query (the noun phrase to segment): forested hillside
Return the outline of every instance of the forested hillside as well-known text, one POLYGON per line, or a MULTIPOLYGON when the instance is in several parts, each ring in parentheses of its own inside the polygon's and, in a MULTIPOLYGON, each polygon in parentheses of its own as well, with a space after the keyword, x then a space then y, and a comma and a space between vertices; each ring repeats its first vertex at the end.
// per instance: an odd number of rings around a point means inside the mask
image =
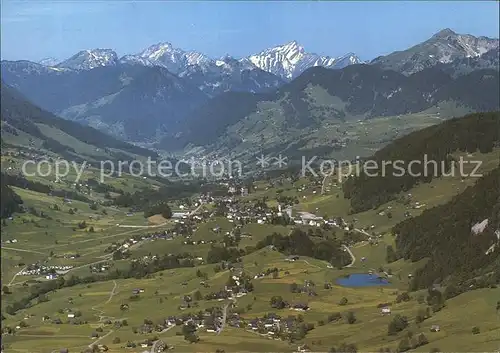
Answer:
POLYGON ((19 210, 19 206, 23 203, 22 199, 5 183, 3 178, 1 178, 1 196, 0 200, 1 202, 0 213, 1 219, 6 218, 11 216, 15 212, 19 210))
MULTIPOLYGON (((246 92, 233 92, 220 95, 205 102, 185 117, 178 132, 167 134, 160 143, 160 148, 173 149, 195 146, 218 153, 257 154, 266 151, 281 151, 295 144, 309 144, 308 148, 325 147, 325 151, 333 151, 332 145, 352 145, 361 140, 370 139, 374 142, 391 139, 386 136, 378 137, 370 131, 377 118, 389 117, 387 132, 397 125, 397 118, 417 114, 420 120, 429 115, 445 119, 475 111, 495 111, 500 105, 499 78, 498 71, 491 69, 479 70, 457 77, 436 67, 431 67, 408 76, 372 65, 356 64, 335 71, 322 67, 312 67, 295 79, 269 94, 257 94, 246 92), (368 132, 367 137, 358 138, 358 128, 368 132), (349 122, 364 121, 353 129, 349 122)), ((286 150, 288 154, 295 152, 286 150)))
POLYGON ((43 140, 43 148, 56 153, 67 152, 76 152, 71 146, 64 145, 55 139, 45 135, 36 124, 43 124, 57 129, 87 144, 103 149, 114 149, 146 157, 147 156, 155 157, 156 153, 152 151, 118 140, 99 131, 93 128, 60 118, 30 103, 16 91, 12 88, 2 83, 1 88, 1 112, 2 130, 15 135, 21 131, 33 137, 43 140))
POLYGON ((279 89, 281 96, 290 95, 291 100, 295 94, 302 92, 310 85, 317 85, 326 89, 331 96, 339 97, 345 104, 345 112, 353 115, 382 116, 387 116, 420 112, 442 101, 455 101, 462 105, 487 111, 496 109, 499 104, 498 71, 492 69, 478 70, 470 74, 454 79, 448 74, 438 68, 430 68, 414 74, 408 77, 394 71, 381 69, 376 66, 360 64, 349 66, 341 70, 330 70, 320 67, 314 67, 306 71, 295 80, 279 89), (475 87, 474 94, 470 94, 471 87, 475 87), (469 94, 463 94, 466 90, 469 94))
POLYGON ((220 136, 224 133, 226 128, 236 123, 256 109, 258 101, 270 100, 275 96, 272 94, 259 94, 244 92, 227 92, 215 97, 194 110, 183 122, 183 131, 175 138, 168 137, 163 139, 161 146, 167 149, 171 148, 182 147, 188 143, 195 143, 198 145, 203 145, 213 143, 220 136))
MULTIPOLYGON (((414 132, 395 141, 378 151, 370 160, 376 161, 379 168, 377 176, 369 176, 362 171, 358 177, 348 179, 344 185, 344 196, 350 200, 352 209, 356 212, 364 211, 378 206, 392 199, 400 192, 406 191, 420 182, 430 182, 434 176, 439 176, 450 170, 453 160, 449 154, 456 151, 469 152, 479 151, 483 153, 491 152, 493 148, 500 140, 500 112, 470 114, 461 118, 457 118, 414 132), (411 175, 406 171, 402 176, 392 163, 385 166, 385 176, 382 176, 382 162, 394 162, 399 160, 404 161, 403 165, 406 170, 411 161, 423 161, 419 164, 413 164, 411 168, 411 175), (437 169, 432 163, 425 166, 424 155, 428 161, 437 161, 437 169), (445 165, 444 171, 440 165, 445 165)), ((368 174, 372 175, 374 171, 370 170, 368 174)))
POLYGON ((431 258, 425 266, 416 271, 413 278, 412 289, 426 288, 436 282, 441 283, 450 276, 455 283, 460 284, 465 280, 476 277, 491 266, 495 272, 489 281, 493 283, 500 281, 500 268, 494 266, 500 260, 500 240, 495 233, 500 231, 500 167, 478 180, 474 186, 470 187, 446 204, 426 210, 418 217, 407 219, 394 227, 393 231, 397 236, 396 240, 397 250, 402 257, 415 261, 425 258, 431 258), (488 225, 482 233, 474 234, 470 227, 488 218, 488 225), (494 251, 486 255, 487 250, 495 243, 494 251))

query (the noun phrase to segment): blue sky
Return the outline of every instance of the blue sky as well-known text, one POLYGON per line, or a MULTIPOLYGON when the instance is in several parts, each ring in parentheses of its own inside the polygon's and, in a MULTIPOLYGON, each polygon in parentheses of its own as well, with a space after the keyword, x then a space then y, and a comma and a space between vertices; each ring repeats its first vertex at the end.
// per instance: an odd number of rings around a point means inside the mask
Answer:
POLYGON ((144 1, 138 2, 113 0, 107 1, 28 1, 2 0, 1 23, 1 57, 8 60, 26 59, 35 61, 48 57, 64 59, 83 49, 110 48, 116 50, 119 56, 138 52, 150 45, 160 42, 170 42, 178 48, 197 50, 213 57, 229 54, 240 57, 258 52, 265 48, 296 40, 308 51, 333 56, 339 56, 352 51, 365 60, 397 50, 404 49, 426 39, 441 29, 449 27, 459 33, 499 37, 499 3, 494 1, 482 2, 417 1, 409 2, 322 2, 314 1, 290 2, 210 1, 178 2, 144 1))

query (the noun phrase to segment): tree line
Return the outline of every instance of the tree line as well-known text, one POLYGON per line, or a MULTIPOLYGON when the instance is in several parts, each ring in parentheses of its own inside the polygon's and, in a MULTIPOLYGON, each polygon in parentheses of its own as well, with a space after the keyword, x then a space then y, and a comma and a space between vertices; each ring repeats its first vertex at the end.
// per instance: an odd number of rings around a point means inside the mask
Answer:
MULTIPOLYGON (((479 179, 475 185, 469 187, 462 193, 456 196, 448 203, 426 210, 418 217, 407 219, 393 227, 393 233, 397 235, 396 240, 396 253, 405 259, 413 261, 418 261, 424 258, 430 258, 426 265, 416 271, 412 281, 412 289, 426 288, 436 282, 442 282, 450 276, 452 280, 458 284, 480 275, 484 272, 489 272, 489 282, 496 283, 500 276, 500 253, 498 249, 486 255, 487 250, 495 243, 499 244, 495 231, 500 229, 500 166, 493 171, 479 179), (488 225, 481 234, 473 234, 471 227, 488 218, 488 225)), ((391 251, 390 256, 393 260, 395 255, 391 251)))
POLYGON ((46 298, 46 294, 59 289, 75 286, 81 284, 87 284, 101 281, 105 281, 117 279, 121 279, 134 278, 139 279, 159 271, 182 267, 195 267, 191 258, 184 258, 179 255, 163 255, 146 264, 138 261, 132 262, 128 268, 124 269, 117 269, 104 275, 99 275, 95 274, 85 277, 81 277, 73 275, 66 279, 61 276, 54 280, 44 282, 35 284, 31 287, 28 295, 13 302, 5 308, 5 312, 11 315, 15 315, 17 311, 27 308, 34 299, 46 298))
POLYGON ((449 171, 456 162, 450 154, 458 151, 471 153, 478 151, 485 153, 491 152, 500 140, 500 112, 470 114, 461 118, 457 118, 414 132, 394 141, 377 152, 369 159, 375 161, 378 166, 378 175, 374 177, 375 170, 369 170, 367 174, 362 168, 359 176, 347 179, 343 186, 344 196, 350 200, 352 211, 357 212, 365 211, 379 206, 395 198, 398 193, 408 191, 419 182, 429 183, 434 176, 438 177, 449 171), (403 175, 392 163, 385 166, 385 175, 381 174, 383 162, 403 161, 406 168, 411 161, 421 161, 421 164, 412 164, 412 173, 405 171, 403 175), (437 165, 433 163, 424 164, 424 158, 425 154, 428 161, 436 161, 437 165))
POLYGON ((349 255, 342 250, 340 241, 336 239, 323 239, 316 242, 311 239, 306 232, 300 229, 294 229, 290 234, 285 236, 275 232, 257 243, 256 248, 261 249, 268 246, 272 246, 278 251, 288 255, 298 255, 311 257, 329 262, 336 267, 340 268, 350 263, 351 259, 349 255))

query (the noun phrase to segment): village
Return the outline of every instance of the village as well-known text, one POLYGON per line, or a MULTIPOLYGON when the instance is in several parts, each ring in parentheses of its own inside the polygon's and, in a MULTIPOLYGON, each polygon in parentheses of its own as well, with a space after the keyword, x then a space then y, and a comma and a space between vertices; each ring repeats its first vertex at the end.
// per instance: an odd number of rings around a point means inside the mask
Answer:
MULTIPOLYGON (((237 246, 242 239, 253 245, 263 238, 258 230, 261 226, 263 231, 274 226, 288 227, 289 232, 295 229, 306 231, 309 237, 321 237, 330 232, 340 231, 339 241, 344 252, 350 252, 349 248, 366 244, 375 245, 383 239, 375 224, 361 226, 355 217, 346 219, 312 209, 308 213, 298 206, 295 198, 278 194, 271 198, 255 196, 260 190, 273 195, 273 188, 279 190, 280 181, 273 180, 266 186, 243 186, 243 180, 228 178, 217 182, 220 191, 204 193, 190 200, 176 203, 172 216, 159 230, 145 229, 108 244, 99 251, 103 251, 102 260, 81 266, 81 253, 74 251, 51 253, 50 259, 64 260, 65 265, 51 265, 46 261, 25 266, 18 276, 39 276, 36 281, 53 280, 77 267, 88 267, 91 274, 108 275, 115 266, 115 261, 127 259, 130 263, 145 266, 159 262, 161 256, 170 256, 193 266, 213 264, 231 272, 230 282, 223 288, 200 294, 196 292, 181 296, 181 301, 174 305, 181 314, 169 315, 161 320, 145 320, 142 324, 131 327, 134 337, 121 344, 125 349, 143 348, 152 349, 154 344, 161 341, 156 336, 176 327, 182 331, 185 326, 193 327, 196 332, 219 335, 225 327, 242 330, 270 340, 289 342, 304 339, 309 331, 318 326, 318 322, 313 323, 303 321, 311 312, 310 302, 314 302, 314 298, 323 295, 320 291, 335 288, 334 280, 315 285, 311 279, 291 284, 291 292, 303 297, 289 300, 271 298, 267 314, 254 316, 244 315, 237 301, 246 302, 254 288, 241 283, 275 278, 275 268, 261 269, 246 276, 241 263, 230 261, 214 261, 196 247, 205 245, 205 249, 237 246), (215 301, 218 305, 206 310, 201 301, 215 301), (161 247, 168 242, 175 243, 176 250, 170 252, 167 247, 161 247), (153 249, 167 249, 164 253, 141 249, 142 247, 153 249), (176 245, 182 244, 182 254, 176 245), (156 241, 158 245, 146 246, 156 241)), ((57 315, 43 315, 42 321, 55 325, 83 325, 88 322, 88 312, 83 319, 80 310, 65 308, 57 315)), ((304 199, 312 196, 330 192, 332 184, 313 179, 294 189, 304 199)), ((360 255, 361 271, 374 278, 392 279, 392 269, 365 267, 366 257, 360 255)), ((131 290, 129 301, 122 302, 119 309, 125 313, 149 291, 148 287, 138 287, 131 290)), ((410 217, 410 209, 424 208, 425 204, 415 201, 409 193, 404 204, 406 217, 410 217)), ((281 254, 280 259, 285 263, 307 262, 306 258, 292 253, 281 254)), ((124 321, 106 317, 102 323, 106 327, 119 328, 124 326, 124 321)), ((375 310, 382 316, 394 315, 389 302, 375 310)), ((394 206, 390 206, 376 213, 379 217, 389 218, 394 206)), ((333 271, 339 269, 327 260, 315 266, 333 271)), ((335 313, 324 322, 346 320, 345 313, 335 313)), ((104 335, 99 327, 90 333, 90 339, 97 341, 104 335)), ((211 287, 208 280, 200 278, 199 288, 205 290, 211 287)), ((296 352, 308 352, 311 348, 306 344, 299 344, 296 352)), ((19 243, 18 238, 3 241, 5 245, 19 243)), ((428 329, 432 332, 440 332, 440 326, 434 324, 428 329)), ((130 208, 125 217, 136 217, 135 211, 130 208)), ((97 350, 106 351, 107 345, 96 344, 97 350)), ((278 254, 274 245, 267 245, 266 249, 278 254)), ((292 276, 289 271, 280 271, 281 276, 292 276)), ((72 200, 66 196, 63 203, 71 204, 72 200)), ((22 330, 24 325, 20 323, 14 330, 22 330)), ((187 282, 182 282, 181 287, 187 286, 187 282)), ((353 264, 355 259, 351 253, 353 264)))

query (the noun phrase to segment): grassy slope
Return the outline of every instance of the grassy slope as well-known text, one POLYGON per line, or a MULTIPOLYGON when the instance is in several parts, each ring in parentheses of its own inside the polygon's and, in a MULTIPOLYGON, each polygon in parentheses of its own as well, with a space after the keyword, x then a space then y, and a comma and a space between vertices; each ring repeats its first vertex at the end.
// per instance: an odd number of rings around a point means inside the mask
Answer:
MULTIPOLYGON (((199 288, 196 269, 175 269, 156 274, 155 278, 148 279, 116 281, 115 295, 109 296, 115 286, 113 281, 103 282, 64 289, 49 295, 50 301, 34 306, 18 316, 22 317, 27 313, 37 315, 25 321, 31 326, 20 331, 16 337, 6 337, 5 342, 20 351, 37 348, 37 352, 46 353, 57 347, 70 347, 77 350, 92 342, 88 335, 100 324, 96 314, 118 319, 127 319, 129 326, 115 331, 111 326, 105 326, 103 334, 113 330, 101 343, 109 344, 112 352, 120 352, 120 345, 112 344, 113 337, 120 337, 123 343, 129 340, 139 341, 147 336, 131 334, 131 327, 140 325, 145 318, 157 321, 169 315, 182 314, 177 308, 183 295, 192 293, 199 288), (80 326, 47 324, 39 322, 42 314, 67 320, 56 311, 67 306, 74 310, 80 310, 89 324, 80 326), (119 310, 119 304, 128 303, 132 288, 145 288, 139 301, 130 302, 130 310, 124 313, 119 310), (73 297, 74 305, 68 305, 66 300, 73 297), (44 335, 34 339, 33 335, 44 335)), ((404 288, 403 282, 381 290, 374 288, 346 288, 334 285, 333 290, 322 289, 324 281, 334 282, 344 271, 327 269, 320 261, 305 258, 294 263, 283 262, 283 255, 270 251, 262 250, 243 258, 245 267, 250 274, 275 266, 283 270, 278 279, 266 278, 254 281, 255 293, 238 299, 238 307, 253 305, 252 312, 242 315, 248 319, 263 315, 271 310, 269 306, 269 296, 281 295, 288 301, 307 301, 312 309, 304 315, 305 321, 315 323, 317 327, 307 335, 304 341, 316 351, 323 351, 342 342, 355 343, 361 351, 374 351, 382 347, 396 347, 404 332, 397 336, 387 336, 387 328, 390 318, 381 316, 376 304, 394 301, 398 288, 404 288), (315 281, 319 297, 309 299, 304 295, 289 294, 288 287, 291 282, 303 283, 305 279, 315 281), (354 311, 358 320, 353 326, 342 322, 318 326, 317 321, 326 319, 327 313, 354 311), (350 300, 348 306, 339 306, 338 301, 345 296, 350 300), (290 271, 288 276, 283 271, 290 271)), ((447 302, 447 307, 419 326, 413 323, 419 304, 414 300, 407 303, 393 304, 392 311, 407 316, 411 319, 410 329, 415 335, 423 331, 431 343, 424 347, 427 352, 432 346, 448 351, 465 349, 475 351, 492 351, 499 342, 497 334, 500 328, 494 308, 500 289, 475 291, 462 295, 447 302), (441 324, 442 332, 433 334, 428 332, 432 324, 441 324), (482 334, 475 336, 471 335, 472 326, 480 326, 482 334), (462 320, 466 314, 468 320, 462 320)), ((290 351, 297 347, 284 342, 265 339, 241 329, 227 329, 219 337, 213 334, 200 332, 201 343, 190 345, 174 334, 179 328, 175 328, 158 336, 175 347, 175 351, 202 351, 222 348, 228 351, 290 351)), ((229 272, 214 273, 209 266, 201 266, 200 270, 208 272, 210 289, 201 289, 202 294, 225 285, 229 272)), ((214 301, 200 301, 197 310, 224 303, 214 301)), ((283 309, 279 314, 286 315, 293 313, 283 309)))
POLYGON ((437 105, 419 113, 398 116, 376 117, 365 120, 367 116, 345 113, 346 103, 336 96, 332 96, 326 89, 319 85, 308 84, 303 91, 308 107, 308 125, 299 129, 290 121, 291 117, 285 115, 284 105, 290 102, 289 92, 274 101, 262 101, 257 104, 257 108, 243 119, 228 127, 226 131, 213 146, 205 146, 209 151, 216 150, 245 159, 252 155, 257 155, 263 151, 267 154, 275 154, 282 153, 287 156, 314 155, 316 151, 322 151, 321 155, 325 154, 336 159, 350 159, 354 156, 369 156, 388 143, 413 131, 436 124, 454 116, 461 116, 472 111, 459 106, 454 102, 441 102, 437 105), (347 144, 339 150, 332 150, 332 146, 339 141, 347 144))
MULTIPOLYGON (((395 293, 407 289, 406 277, 420 264, 406 263, 401 260, 389 265, 385 264, 385 247, 394 241, 390 235, 385 235, 377 245, 358 244, 352 250, 358 260, 353 267, 342 270, 328 269, 325 262, 304 258, 294 263, 284 262, 282 254, 262 249, 243 258, 245 271, 252 275, 273 267, 280 268, 280 277, 254 280, 255 293, 238 299, 239 308, 252 304, 252 310, 242 316, 249 319, 270 312, 269 297, 280 294, 289 302, 307 301, 312 309, 304 314, 305 320, 317 326, 303 341, 317 351, 324 351, 343 342, 354 343, 363 351, 375 351, 382 347, 395 348, 405 333, 392 337, 387 336, 388 317, 382 317, 376 307, 378 303, 395 301, 395 293), (393 283, 381 291, 376 288, 346 288, 335 285, 331 291, 323 289, 323 282, 335 283, 337 278, 346 274, 363 272, 381 266, 394 272, 393 283), (353 325, 338 323, 318 327, 317 320, 324 320, 330 312, 353 310, 359 321, 353 325), (306 279, 315 281, 318 297, 310 298, 304 295, 295 295, 289 292, 290 283, 303 283, 306 279), (348 306, 339 306, 338 301, 344 296, 350 300, 348 306), (364 263, 358 261, 362 257, 367 257, 364 263)), ((195 268, 164 271, 149 279, 117 280, 116 294, 109 298, 115 284, 112 280, 62 289, 49 295, 49 302, 36 305, 6 320, 3 324, 14 326, 28 314, 37 315, 26 320, 30 327, 22 330, 14 337, 6 336, 3 341, 15 351, 43 353, 64 347, 79 351, 91 343, 90 335, 99 324, 98 310, 104 311, 103 315, 117 318, 127 318, 130 326, 114 331, 101 342, 110 346, 110 352, 123 352, 122 344, 112 344, 113 339, 140 341, 148 336, 132 335, 131 327, 140 325, 145 317, 156 321, 166 316, 181 313, 177 308, 183 295, 200 289, 203 294, 223 287, 229 275, 228 271, 216 273, 212 270, 213 264, 197 267, 208 274, 209 289, 200 288, 195 268), (88 324, 80 326, 41 323, 41 315, 62 316, 56 311, 67 307, 81 311, 88 324), (147 289, 138 302, 132 302, 130 311, 122 314, 118 305, 129 301, 131 290, 138 287, 147 289), (73 305, 68 304, 69 296, 75 300, 73 305)), ((108 216, 101 215, 99 220, 89 220, 88 216, 97 214, 86 204, 74 200, 71 206, 63 204, 60 211, 51 210, 51 205, 62 202, 50 196, 16 188, 26 203, 43 211, 60 222, 40 219, 26 214, 9 221, 3 239, 17 238, 19 242, 14 247, 28 252, 2 249, 2 279, 10 279, 19 269, 14 266, 21 260, 26 263, 47 259, 51 250, 56 254, 77 251, 84 255, 77 262, 83 264, 101 260, 104 248, 112 242, 127 239, 132 235, 144 233, 144 229, 119 229, 115 223, 143 224, 143 217, 126 217, 125 210, 107 208, 108 216), (99 230, 95 233, 72 231, 71 227, 84 218, 99 230), (34 225, 30 219, 47 226, 48 235, 43 235, 44 229, 34 225), (77 216, 70 216, 67 210, 70 206, 78 208, 77 216)), ((438 347, 444 351, 493 351, 499 344, 500 324, 493 308, 500 293, 498 289, 485 289, 464 294, 447 302, 447 307, 419 326, 413 323, 419 304, 415 301, 393 305, 393 312, 407 315, 411 321, 410 329, 415 335, 423 331, 431 343, 418 350, 425 351, 438 347), (442 329, 441 333, 429 333, 431 324, 440 324, 442 329), (481 328, 480 335, 471 335, 473 325, 481 328)), ((384 205, 380 209, 392 207, 393 219, 377 215, 378 210, 348 216, 348 205, 328 178, 326 195, 320 196, 321 182, 302 179, 295 183, 286 183, 282 186, 266 188, 267 183, 258 183, 257 192, 250 195, 248 199, 268 196, 271 203, 278 188, 284 189, 284 195, 298 195, 301 202, 297 208, 331 216, 344 215, 349 219, 358 218, 358 226, 376 224, 376 232, 382 232, 403 217, 404 207, 396 203, 384 205), (305 191, 296 191, 301 186, 305 186, 305 191)), ((221 335, 200 332, 201 343, 192 346, 174 333, 180 330, 175 328, 159 336, 179 352, 210 351, 220 348, 230 351, 294 351, 297 345, 265 338, 241 329, 226 328, 221 335)), ((439 180, 412 189, 413 199, 430 206, 444 202, 474 180, 439 180)), ((184 247, 181 239, 146 243, 133 250, 134 256, 160 253, 188 251, 205 257, 210 245, 184 247)), ((244 238, 240 246, 252 245, 274 231, 286 233, 287 227, 249 224, 242 231, 252 234, 252 238, 244 238)), ((218 218, 201 225, 192 238, 208 240, 221 238, 210 230, 218 224, 225 233, 232 226, 225 218, 218 218)), ((485 161, 484 170, 494 167, 499 154, 473 155, 485 161)), ((20 285, 13 285, 13 295, 3 297, 5 305, 15 298, 22 295, 24 290, 20 285)), ((200 308, 225 304, 217 301, 199 301, 200 308)), ((130 178, 129 184, 150 182, 130 178)), ((73 273, 88 274, 86 266, 73 273)), ((103 334, 115 329, 105 325, 103 334)), ((13 283, 20 283, 26 278, 18 277, 13 283)), ((293 313, 285 310, 280 314, 287 315, 293 313)), ((121 266, 123 262, 116 262, 114 266, 121 266)), ((413 215, 421 211, 411 210, 413 215)), ((120 181, 112 179, 118 186, 120 181)))
MULTIPOLYGON (((466 187, 471 185, 478 179, 474 177, 466 178, 462 181, 460 176, 450 177, 443 177, 434 179, 429 183, 420 184, 410 190, 412 203, 409 208, 397 200, 389 202, 375 209, 355 214, 350 214, 349 200, 344 199, 338 176, 332 176, 326 180, 327 191, 324 195, 312 194, 306 190, 297 194, 302 202, 295 208, 306 211, 314 212, 319 215, 340 216, 349 221, 357 219, 361 227, 376 225, 375 231, 380 232, 386 231, 403 219, 406 211, 410 212, 412 216, 419 215, 424 209, 445 203, 454 195, 461 193, 466 187), (393 213, 391 220, 385 215, 378 215, 382 211, 393 213), (419 209, 412 208, 416 202, 426 206, 419 209)), ((468 155, 456 153, 456 157, 463 156, 465 160, 482 161, 481 167, 478 172, 484 174, 498 166, 500 158, 500 149, 495 149, 492 153, 484 154, 478 152, 468 155)), ((472 172, 473 164, 464 166, 464 171, 468 173, 472 172)), ((409 195, 400 194, 399 198, 409 195)), ((314 190, 320 190, 319 186, 314 190)))

